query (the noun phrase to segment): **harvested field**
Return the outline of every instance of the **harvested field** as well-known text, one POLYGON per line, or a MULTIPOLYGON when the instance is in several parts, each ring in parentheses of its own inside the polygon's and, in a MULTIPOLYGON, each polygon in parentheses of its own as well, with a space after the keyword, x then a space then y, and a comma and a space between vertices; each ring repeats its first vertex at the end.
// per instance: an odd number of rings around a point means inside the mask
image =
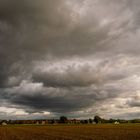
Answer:
POLYGON ((101 124, 99 125, 48 125, 44 126, 30 125, 6 126, 1 126, 0 129, 0 140, 140 140, 140 124, 122 124, 118 125, 108 124, 101 124))

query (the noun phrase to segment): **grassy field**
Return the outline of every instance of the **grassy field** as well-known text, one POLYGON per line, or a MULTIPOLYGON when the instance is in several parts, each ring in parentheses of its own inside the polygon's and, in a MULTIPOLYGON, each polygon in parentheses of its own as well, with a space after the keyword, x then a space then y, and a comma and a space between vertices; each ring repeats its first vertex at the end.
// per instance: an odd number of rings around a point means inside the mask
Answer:
POLYGON ((0 126, 0 140, 140 140, 140 124, 122 124, 118 125, 110 124, 101 124, 97 125, 53 125, 39 126, 27 125, 9 126, 0 126))

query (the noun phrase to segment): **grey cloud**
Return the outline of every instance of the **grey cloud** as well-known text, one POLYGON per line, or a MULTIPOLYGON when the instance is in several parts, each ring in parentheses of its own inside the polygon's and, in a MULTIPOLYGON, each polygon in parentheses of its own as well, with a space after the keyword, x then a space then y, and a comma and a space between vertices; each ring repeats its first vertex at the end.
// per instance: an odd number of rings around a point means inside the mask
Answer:
MULTIPOLYGON (((7 80, 9 76, 14 76, 19 70, 21 74, 21 68, 17 68, 16 70, 11 70, 11 68, 16 63, 20 63, 21 66, 24 65, 24 68, 22 68, 22 71, 26 71, 27 68, 33 60, 38 60, 43 59, 50 56, 55 57, 72 56, 77 54, 80 55, 85 53, 86 51, 88 54, 93 47, 92 42, 94 42, 94 44, 98 44, 100 37, 103 39, 106 35, 102 29, 98 31, 92 32, 90 34, 90 28, 88 26, 88 22, 82 25, 83 20, 78 20, 77 22, 73 21, 73 17, 70 15, 74 14, 70 6, 69 8, 63 0, 55 1, 57 0, 49 1, 51 0, 45 1, 46 0, 37 1, 39 0, 31 1, 33 0, 27 1, 28 0, 20 1, 14 0, 9 2, 8 0, 6 1, 2 0, 0 3, 1 8, 0 9, 0 22, 1 28, 0 36, 2 37, 0 41, 1 46, 0 49, 0 63, 1 67, 0 76, 1 86, 5 86, 7 80)), ((93 23, 93 25, 98 26, 94 19, 90 24, 93 23)))
POLYGON ((124 113, 114 116, 110 116, 115 118, 117 119, 119 118, 122 119, 137 119, 140 114, 139 112, 133 112, 129 113, 124 113))
POLYGON ((130 106, 131 107, 140 107, 140 103, 139 98, 140 100, 139 93, 138 95, 134 95, 126 101, 126 105, 130 106))
POLYGON ((93 105, 97 102, 105 100, 109 98, 115 98, 117 95, 111 93, 106 90, 101 90, 93 86, 91 87, 78 87, 67 89, 58 87, 54 88, 50 87, 44 87, 42 83, 27 83, 23 81, 24 82, 20 84, 21 85, 16 87, 10 88, 1 89, 1 99, 5 102, 5 106, 12 104, 17 108, 21 108, 25 110, 27 112, 33 112, 38 111, 36 112, 46 111, 64 113, 68 112, 77 111, 87 108, 93 105), (8 104, 6 104, 6 101, 8 101, 8 104))
MULTIPOLYGON (((47 0, 48 1, 44 0, 39 1, 37 0, 26 0, 22 1, 14 0, 11 1, 7 0, 1 0, 0 3, 0 16, 2 20, 5 20, 9 22, 13 22, 14 24, 19 23, 23 21, 27 21, 28 20, 32 22, 33 22, 33 20, 37 22, 41 22, 45 20, 47 24, 47 21, 51 23, 53 23, 49 25, 56 24, 55 21, 57 21, 61 22, 59 18, 56 16, 60 15, 61 9, 63 6, 64 1, 62 0, 56 1, 58 0, 51 0, 53 1, 47 0), (53 16, 50 16, 50 12, 49 14, 50 11, 53 16), (60 13, 59 11, 60 9, 60 13)), ((64 12, 61 17, 65 19, 65 14, 64 12)), ((65 13, 66 12, 68 9, 65 9, 65 13)))
POLYGON ((103 60, 100 58, 96 58, 94 61, 96 62, 92 62, 92 58, 88 60, 81 59, 81 60, 75 62, 68 59, 65 63, 63 60, 55 61, 53 61, 49 63, 41 62, 37 62, 33 67, 33 69, 32 78, 34 82, 42 82, 46 85, 44 86, 63 87, 70 87, 77 86, 86 87, 92 85, 99 85, 107 83, 116 82, 130 78, 132 75, 132 73, 136 75, 139 75, 139 65, 135 64, 135 59, 129 58, 125 55, 121 56, 112 56, 108 57, 103 60))
POLYGON ((68 87, 79 86, 83 87, 86 86, 86 87, 100 82, 100 73, 98 73, 98 71, 94 69, 89 65, 88 64, 80 65, 76 65, 72 64, 74 65, 69 65, 64 68, 63 69, 63 65, 60 72, 57 68, 55 68, 51 70, 47 70, 42 72, 40 69, 36 70, 35 71, 33 74, 33 80, 39 82, 43 82, 46 86, 59 87, 68 87))
POLYGON ((127 102, 127 104, 128 104, 132 107, 140 107, 140 102, 138 101, 130 101, 132 102, 127 102))
MULTIPOLYGON (((70 61, 63 61, 58 63, 58 61, 51 63, 36 63, 33 67, 32 71, 32 75, 28 81, 23 81, 18 85, 13 87, 5 88, 3 91, 1 88, 1 97, 2 99, 20 107, 31 113, 36 111, 38 112, 46 110, 48 111, 55 112, 67 113, 73 111, 78 111, 92 106, 99 101, 101 103, 118 97, 125 92, 130 92, 140 88, 136 87, 131 88, 137 77, 131 77, 131 72, 125 73, 125 79, 122 73, 122 76, 120 76, 120 72, 116 72, 116 68, 125 71, 128 69, 129 64, 125 63, 126 67, 124 68, 119 58, 115 63, 113 59, 105 62, 103 61, 91 62, 91 61, 80 63, 79 61, 74 63, 70 61), (114 75, 114 71, 117 77, 117 74, 119 78, 111 78, 113 77, 109 75, 114 75), (107 67, 108 71, 105 71, 107 67), (118 64, 119 61, 119 66, 118 64)), ((123 58, 121 56, 121 61, 123 58)), ((135 73, 135 69, 131 68, 133 69, 135 73)), ((127 97, 127 93, 125 96, 127 97)), ((122 62, 123 65, 123 60, 122 62)), ((133 62, 128 62, 131 63, 133 62)), ((138 63, 134 64, 135 65, 138 63)))
MULTIPOLYGON (((45 111, 47 110, 53 112, 68 112, 72 110, 76 110, 80 108, 90 106, 88 105, 92 103, 88 101, 88 103, 85 98, 84 101, 81 102, 82 96, 81 98, 79 94, 79 96, 77 99, 74 95, 70 95, 73 97, 69 97, 61 96, 63 97, 57 95, 53 97, 52 97, 46 93, 46 95, 41 94, 40 92, 36 93, 30 91, 30 94, 28 95, 23 92, 21 92, 21 95, 17 95, 17 92, 13 93, 15 94, 10 96, 12 96, 12 98, 7 100, 13 104, 15 104, 22 107, 26 110, 28 111, 28 106, 30 109, 30 110, 41 111, 45 111), (26 108, 27 106, 27 110, 26 108)), ((51 92, 56 92, 54 93, 59 94, 61 93, 57 92, 57 88, 55 91, 55 89, 51 92)), ((60 90, 60 92, 63 92, 63 90, 60 90)), ((48 92, 50 91, 45 91, 48 92)), ((67 96, 69 96, 68 94, 67 96)))
MULTIPOLYGON (((139 90, 139 71, 140 67, 139 62, 139 39, 140 35, 139 26, 139 7, 140 3, 139 0, 132 1, 130 0, 119 0, 115 1, 111 0, 97 1, 93 0, 81 0, 80 2, 76 0, 21 0, 0 0, 0 102, 1 100, 0 106, 14 106, 25 109, 28 107, 28 112, 39 112, 43 110, 49 110, 55 113, 73 111, 80 111, 91 107, 95 109, 94 103, 108 104, 108 107, 111 103, 107 100, 115 99, 123 96, 126 98, 130 98, 131 91, 135 95, 137 90, 139 90), (68 62, 63 63, 64 59, 68 62), (35 66, 34 62, 38 62, 35 66), (23 81, 27 81, 26 85, 23 81), (52 64, 56 67, 51 67, 52 64), (79 61, 76 60, 78 57, 79 61)), ((129 109, 132 107, 139 107, 139 102, 133 98, 132 101, 127 102, 129 109)))

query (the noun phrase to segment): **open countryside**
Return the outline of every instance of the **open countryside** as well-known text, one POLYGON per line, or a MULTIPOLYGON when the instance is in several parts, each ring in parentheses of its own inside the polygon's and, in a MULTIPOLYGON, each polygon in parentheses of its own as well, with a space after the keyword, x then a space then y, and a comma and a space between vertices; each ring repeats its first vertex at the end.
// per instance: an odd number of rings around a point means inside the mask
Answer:
POLYGON ((73 124, 67 125, 69 124, 57 124, 55 125, 13 125, 1 126, 0 129, 0 140, 140 140, 140 124, 121 124, 117 125, 113 124, 79 124, 71 125, 73 124))
POLYGON ((140 0, 0 0, 0 140, 140 140, 140 0))

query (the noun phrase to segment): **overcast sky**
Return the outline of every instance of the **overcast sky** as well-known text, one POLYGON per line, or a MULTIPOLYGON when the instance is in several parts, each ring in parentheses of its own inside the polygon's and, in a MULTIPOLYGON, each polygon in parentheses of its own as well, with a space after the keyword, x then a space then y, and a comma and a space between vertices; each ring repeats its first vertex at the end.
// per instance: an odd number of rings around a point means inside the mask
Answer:
POLYGON ((106 118, 121 118, 125 119, 140 118, 140 31, 140 0, 0 0, 0 118, 15 119, 52 118, 56 118, 61 115, 65 115, 72 118, 92 118, 96 115, 106 118))

